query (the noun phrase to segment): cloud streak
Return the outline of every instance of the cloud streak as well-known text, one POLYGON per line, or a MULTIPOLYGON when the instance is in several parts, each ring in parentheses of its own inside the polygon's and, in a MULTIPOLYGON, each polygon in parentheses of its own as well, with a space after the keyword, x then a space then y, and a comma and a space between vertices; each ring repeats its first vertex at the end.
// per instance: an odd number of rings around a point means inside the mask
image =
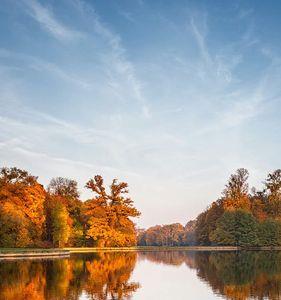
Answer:
POLYGON ((24 4, 26 5, 28 14, 36 21, 40 24, 43 29, 45 30, 55 38, 61 41, 69 41, 77 39, 83 36, 80 32, 73 30, 69 28, 63 24, 56 18, 51 10, 44 6, 40 4, 40 2, 36 0, 24 0, 24 4))
POLYGON ((122 44, 122 40, 120 36, 115 33, 102 22, 99 16, 93 8, 81 0, 75 0, 75 5, 85 17, 88 17, 93 25, 94 30, 108 45, 110 49, 110 57, 107 52, 105 59, 109 62, 107 66, 108 70, 109 76, 113 82, 112 87, 117 86, 122 86, 124 82, 118 80, 114 80, 116 76, 122 76, 127 83, 126 88, 132 90, 132 95, 135 100, 140 104, 142 113, 145 118, 150 118, 152 114, 147 101, 143 94, 143 90, 141 81, 137 77, 135 68, 132 62, 126 58, 126 50, 122 44))

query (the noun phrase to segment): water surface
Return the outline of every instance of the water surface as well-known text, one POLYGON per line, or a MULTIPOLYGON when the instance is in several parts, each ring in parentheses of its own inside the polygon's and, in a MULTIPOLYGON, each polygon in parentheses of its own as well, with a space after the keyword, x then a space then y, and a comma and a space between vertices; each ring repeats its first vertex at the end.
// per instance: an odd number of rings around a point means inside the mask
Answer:
POLYGON ((258 252, 199 252, 177 251, 155 251, 151 252, 105 252, 86 254, 74 254, 69 258, 47 259, 24 259, 8 261, 0 261, 0 299, 34 300, 47 299, 57 300, 64 299, 145 299, 235 299, 239 300, 248 299, 281 299, 281 252, 262 251, 258 252))

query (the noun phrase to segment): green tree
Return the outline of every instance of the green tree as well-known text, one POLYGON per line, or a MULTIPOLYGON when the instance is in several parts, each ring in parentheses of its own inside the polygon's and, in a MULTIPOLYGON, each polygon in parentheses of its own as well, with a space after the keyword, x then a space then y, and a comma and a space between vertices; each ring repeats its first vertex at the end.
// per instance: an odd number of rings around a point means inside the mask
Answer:
POLYGON ((69 245, 83 246, 85 242, 84 228, 82 212, 82 203, 79 199, 78 185, 76 181, 68 178, 58 177, 51 179, 47 189, 48 195, 46 203, 46 233, 47 239, 51 240, 51 233, 52 229, 50 225, 50 220, 51 216, 50 213, 56 202, 60 202, 66 207, 68 214, 68 223, 70 227, 70 234, 68 242, 69 245))
POLYGON ((70 227, 68 223, 68 214, 67 210, 63 204, 59 202, 58 202, 53 209, 51 213, 52 227, 52 239, 54 246, 62 247, 67 243, 70 233, 70 227))
POLYGON ((210 240, 214 243, 219 245, 240 246, 244 247, 249 246, 253 246, 258 245, 257 227, 257 223, 255 219, 252 214, 242 210, 238 210, 236 211, 226 211, 223 216, 218 220, 216 230, 210 234, 210 240))
POLYGON ((270 219, 268 219, 263 222, 259 224, 258 230, 258 234, 259 246, 279 246, 281 243, 281 226, 280 222, 270 219))

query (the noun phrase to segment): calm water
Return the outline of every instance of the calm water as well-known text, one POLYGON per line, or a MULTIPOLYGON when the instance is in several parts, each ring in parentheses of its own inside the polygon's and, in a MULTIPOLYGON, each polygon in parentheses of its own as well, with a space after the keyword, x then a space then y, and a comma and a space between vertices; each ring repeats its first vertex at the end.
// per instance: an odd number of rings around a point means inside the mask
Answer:
POLYGON ((160 252, 125 252, 86 254, 77 254, 65 259, 29 260, 0 261, 0 299, 34 300, 47 299, 145 299, 201 299, 281 299, 281 252, 251 252, 227 253, 217 252, 211 253, 176 251, 162 251, 160 252))

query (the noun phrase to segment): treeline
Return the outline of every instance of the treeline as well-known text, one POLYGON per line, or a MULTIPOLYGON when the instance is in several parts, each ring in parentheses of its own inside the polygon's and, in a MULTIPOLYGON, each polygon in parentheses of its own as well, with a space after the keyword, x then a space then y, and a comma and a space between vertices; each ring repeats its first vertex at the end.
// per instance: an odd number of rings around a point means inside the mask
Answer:
POLYGON ((190 222, 184 227, 180 224, 176 224, 152 227, 146 230, 140 231, 138 238, 138 245, 159 246, 200 245, 207 245, 240 246, 244 247, 255 246, 277 246, 281 245, 281 170, 279 169, 269 174, 268 175, 261 190, 255 188, 249 189, 248 180, 249 172, 245 169, 241 168, 231 175, 220 198, 214 202, 202 213, 198 216, 196 220, 190 222))
POLYGON ((46 189, 38 182, 38 178, 21 169, 15 168, 1 168, 0 173, 0 247, 40 247, 87 246, 107 247, 136 246, 136 231, 135 224, 131 219, 141 214, 133 205, 133 201, 128 195, 128 184, 114 179, 107 191, 102 177, 98 174, 88 181, 85 187, 93 192, 93 198, 83 202, 80 199, 76 180, 58 177, 52 179, 46 189))
POLYGON ((146 230, 138 230, 138 245, 143 246, 178 246, 195 245, 195 237, 194 233, 196 221, 190 221, 184 226, 179 223, 170 224, 166 225, 158 225, 151 227, 146 230))

